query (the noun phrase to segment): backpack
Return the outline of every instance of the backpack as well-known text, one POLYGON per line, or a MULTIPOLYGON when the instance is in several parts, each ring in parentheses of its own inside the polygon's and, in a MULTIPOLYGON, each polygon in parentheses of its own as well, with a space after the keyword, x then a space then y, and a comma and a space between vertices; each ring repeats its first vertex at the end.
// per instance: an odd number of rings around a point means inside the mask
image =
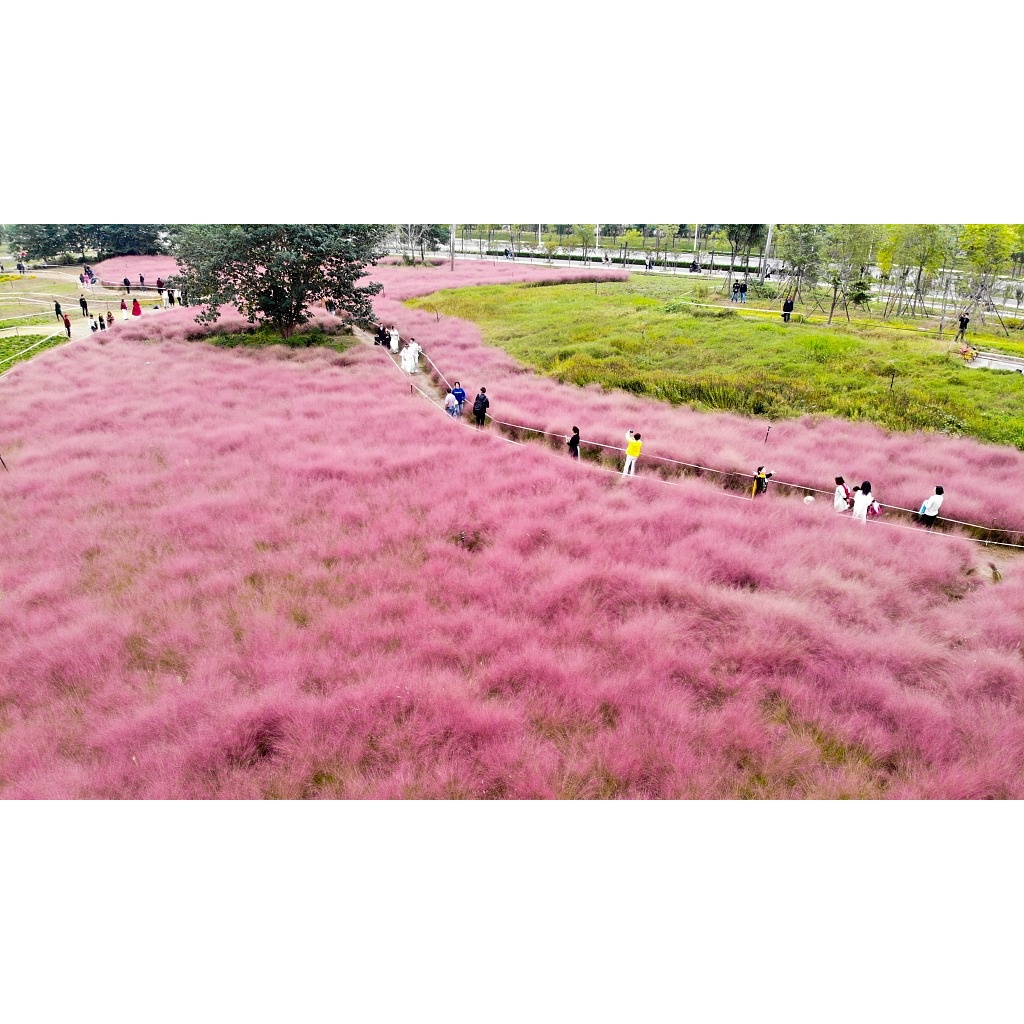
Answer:
POLYGON ((474 401, 473 412, 478 414, 485 412, 486 409, 489 403, 487 397, 483 395, 478 395, 474 401))

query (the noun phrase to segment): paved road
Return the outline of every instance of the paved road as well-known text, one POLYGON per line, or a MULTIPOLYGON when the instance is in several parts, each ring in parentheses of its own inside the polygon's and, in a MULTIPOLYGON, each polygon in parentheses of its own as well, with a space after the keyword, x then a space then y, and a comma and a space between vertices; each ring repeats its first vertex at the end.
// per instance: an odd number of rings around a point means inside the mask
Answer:
POLYGON ((1018 373, 1024 374, 1024 358, 1000 354, 979 351, 975 359, 967 365, 971 368, 977 368, 984 367, 1002 370, 1011 370, 1018 373))

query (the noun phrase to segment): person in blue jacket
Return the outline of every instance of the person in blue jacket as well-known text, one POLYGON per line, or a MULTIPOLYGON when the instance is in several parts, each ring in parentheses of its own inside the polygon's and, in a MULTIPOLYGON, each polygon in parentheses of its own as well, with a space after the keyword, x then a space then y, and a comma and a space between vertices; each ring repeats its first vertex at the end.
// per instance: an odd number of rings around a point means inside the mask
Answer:
POLYGON ((452 393, 458 403, 456 416, 460 417, 462 416, 466 399, 466 392, 461 386, 460 382, 456 380, 452 393))

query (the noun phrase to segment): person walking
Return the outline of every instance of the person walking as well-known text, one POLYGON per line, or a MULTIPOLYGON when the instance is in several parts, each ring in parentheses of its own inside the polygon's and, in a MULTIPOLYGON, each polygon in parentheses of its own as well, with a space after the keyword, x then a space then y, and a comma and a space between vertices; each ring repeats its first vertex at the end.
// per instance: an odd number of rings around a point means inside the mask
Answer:
POLYGON ((456 381, 452 393, 457 402, 457 416, 460 417, 463 415, 465 402, 467 397, 465 390, 461 386, 460 382, 456 381))
POLYGON ((88 305, 87 301, 84 296, 80 296, 79 304, 81 308, 83 317, 87 317, 89 315, 88 310, 88 305))
POLYGON ((129 295, 130 293, 131 283, 127 275, 123 280, 123 285, 129 295))
POLYGON ((63 316, 63 322, 67 335, 70 340, 71 337, 71 322, 69 316, 65 313, 63 316))
POLYGON ((635 475, 635 465, 642 449, 641 435, 631 430, 626 432, 627 444, 624 466, 622 473, 623 476, 635 475))
POLYGON ((392 325, 389 331, 390 350, 393 354, 397 354, 400 349, 400 334, 395 325, 392 325))
POLYGON ((486 394, 486 387, 481 387, 479 392, 475 399, 472 411, 478 427, 483 427, 485 423, 485 419, 490 402, 486 394))
POLYGON ((145 286, 145 280, 144 276, 140 273, 139 278, 140 287, 144 288, 145 286))
POLYGON ((136 297, 133 301, 131 315, 137 317, 142 315, 141 305, 136 297))
POLYGON ((570 458, 578 459, 579 455, 580 434, 578 426, 572 426, 572 435, 566 438, 570 458))
POLYGON ((773 471, 766 471, 764 465, 757 467, 752 488, 751 497, 754 498, 758 495, 766 492, 768 479, 774 476, 773 471))
POLYGON ((108 310, 106 314, 106 321, 108 328, 112 326, 114 322, 114 318, 112 313, 108 310))
POLYGON ((784 301, 782 307, 782 316, 785 323, 790 322, 790 316, 794 309, 794 301, 792 297, 787 297, 784 301))
POLYGON ((968 325, 970 321, 970 318, 965 311, 959 318, 959 329, 954 341, 965 340, 965 336, 968 325))
POLYGON ((739 299, 740 303, 745 303, 747 294, 748 286, 746 280, 739 283, 739 299))
POLYGON ((836 487, 834 497, 834 510, 837 512, 843 512, 847 511, 852 507, 853 499, 851 493, 842 476, 837 476, 835 479, 836 487))
POLYGON ((54 305, 56 318, 58 321, 62 320, 62 310, 61 305, 59 301, 55 301, 54 305))
POLYGON ((918 515, 919 521, 931 528, 937 520, 939 511, 944 499, 944 490, 942 486, 936 486, 934 493, 922 503, 918 515))
POLYGON ((859 488, 855 488, 853 496, 853 518, 865 524, 869 507, 872 503, 874 499, 871 491, 871 483, 868 481, 864 481, 859 488))
POLYGON ((122 298, 120 306, 122 313, 122 319, 126 321, 128 319, 129 313, 128 307, 125 299, 122 298))

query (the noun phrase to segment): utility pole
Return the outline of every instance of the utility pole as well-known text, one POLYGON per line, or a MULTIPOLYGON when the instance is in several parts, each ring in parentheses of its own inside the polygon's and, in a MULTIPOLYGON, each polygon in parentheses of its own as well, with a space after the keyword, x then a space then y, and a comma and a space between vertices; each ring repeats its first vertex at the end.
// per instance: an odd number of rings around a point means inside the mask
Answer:
POLYGON ((600 224, 596 224, 595 241, 595 249, 597 257, 600 258, 600 224))
POLYGON ((759 281, 763 284, 767 273, 769 256, 772 242, 774 225, 769 223, 768 228, 767 239, 765 245, 763 265, 761 269, 759 281))
POLYGON ((455 242, 456 224, 451 224, 450 245, 450 268, 452 272, 454 271, 455 251, 455 242))

